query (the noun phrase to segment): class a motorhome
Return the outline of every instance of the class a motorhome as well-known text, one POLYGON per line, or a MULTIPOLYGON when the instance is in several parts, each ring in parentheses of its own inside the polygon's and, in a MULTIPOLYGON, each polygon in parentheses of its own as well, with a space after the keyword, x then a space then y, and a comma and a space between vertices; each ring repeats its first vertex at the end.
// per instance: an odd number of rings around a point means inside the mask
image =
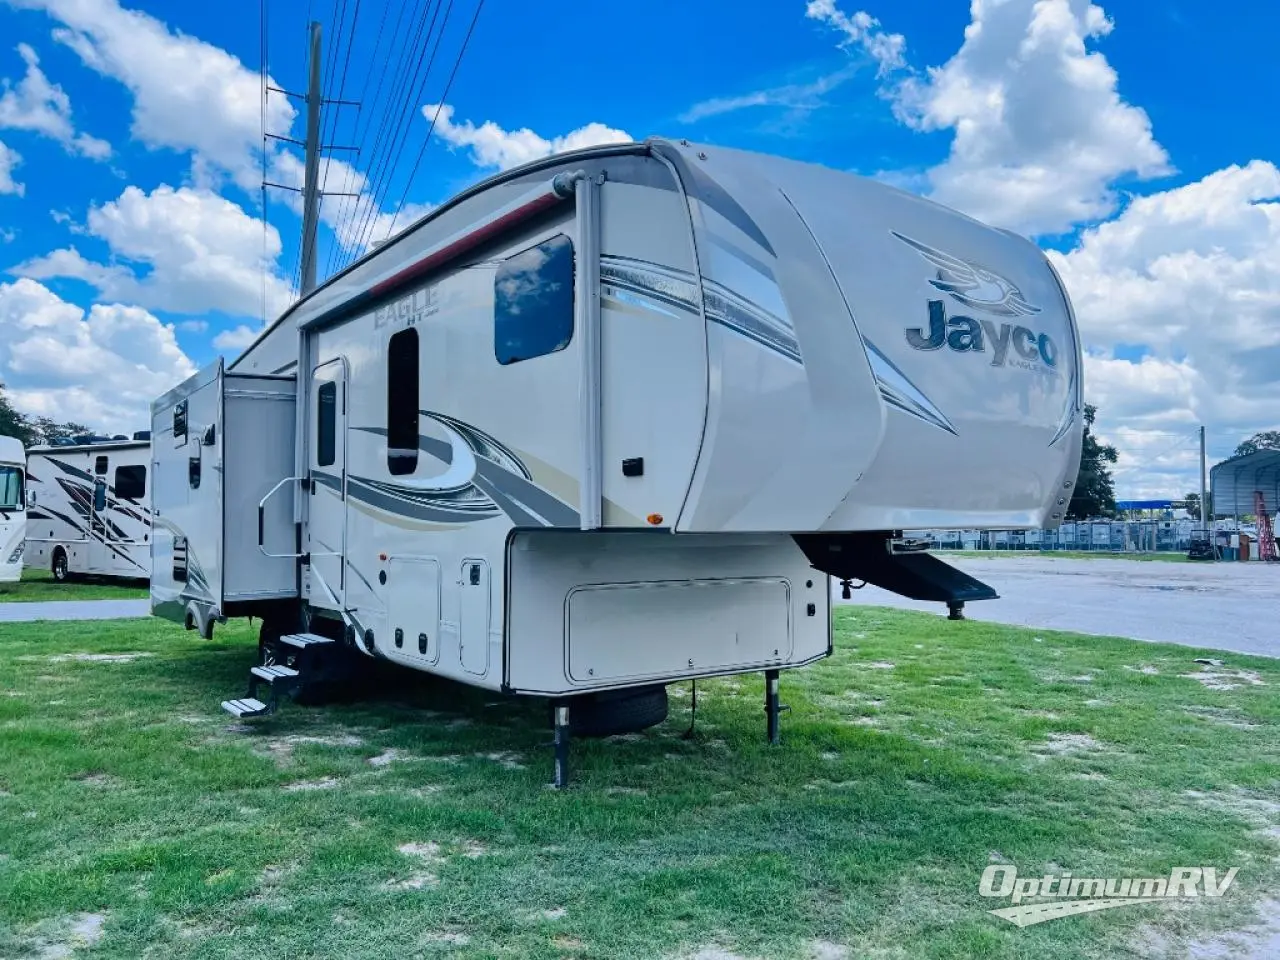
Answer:
POLYGON ((152 448, 145 432, 139 432, 132 439, 86 436, 28 450, 27 472, 26 565, 50 571, 54 579, 60 582, 85 576, 140 580, 150 576, 151 504, 150 465, 152 448))
POLYGON ((609 716, 664 716, 666 683, 752 671, 766 673, 766 711, 776 735, 778 674, 832 653, 829 576, 848 590, 860 581, 959 609, 995 592, 925 552, 902 532, 922 528, 1041 528, 1061 521, 1077 472, 1082 428, 1080 344, 1066 292, 1034 244, 878 182, 791 160, 654 139, 555 156, 499 175, 464 192, 298 301, 229 366, 218 361, 152 405, 156 471, 153 610, 207 633, 224 617, 263 616, 261 654, 246 696, 223 705, 242 717, 271 712, 279 694, 331 669, 339 650, 495 690, 553 699, 560 783, 570 730, 610 725, 609 716))
POLYGON ((25 492, 25 470, 26 458, 22 442, 12 437, 0 436, 0 582, 14 582, 20 579, 23 567, 24 543, 26 521, 25 492))

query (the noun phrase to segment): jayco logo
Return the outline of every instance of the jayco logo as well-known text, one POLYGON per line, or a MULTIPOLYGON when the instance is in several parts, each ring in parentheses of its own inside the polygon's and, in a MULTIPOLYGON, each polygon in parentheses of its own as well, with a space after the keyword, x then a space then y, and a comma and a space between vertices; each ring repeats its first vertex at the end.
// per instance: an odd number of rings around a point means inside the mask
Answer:
POLYGON ((944 301, 931 299, 928 303, 929 327, 907 328, 906 335, 908 343, 917 350, 936 350, 946 346, 957 352, 987 353, 990 346, 992 366, 1001 367, 1007 364, 1033 370, 1055 370, 1058 354, 1058 347, 1047 333, 1037 334, 1027 327, 1003 322, 998 325, 990 319, 977 319, 962 315, 947 316, 944 301), (1010 357, 1011 347, 1015 356, 1010 357))

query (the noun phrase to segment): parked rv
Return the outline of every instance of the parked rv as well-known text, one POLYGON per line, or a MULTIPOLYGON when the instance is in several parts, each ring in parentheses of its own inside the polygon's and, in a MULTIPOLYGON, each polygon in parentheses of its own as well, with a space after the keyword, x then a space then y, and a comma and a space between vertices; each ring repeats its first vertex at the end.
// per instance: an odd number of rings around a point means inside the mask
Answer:
POLYGON ((719 675, 764 672, 769 738, 777 739, 779 673, 832 653, 829 575, 849 589, 859 580, 952 608, 996 593, 901 537, 907 528, 1030 529, 1059 524, 1077 472, 1082 424, 1080 345, 1069 302, 1054 270, 1034 244, 878 182, 790 160, 654 139, 558 155, 496 176, 458 195, 297 302, 230 365, 216 362, 153 403, 155 508, 152 609, 208 634, 225 617, 262 616, 260 655, 246 694, 223 705, 242 718, 269 714, 282 696, 348 670, 339 653, 374 658, 489 689, 553 699, 557 784, 565 784, 569 732, 643 727, 665 717, 667 683, 719 675))
POLYGON ((55 580, 63 581, 84 575, 142 580, 150 576, 151 491, 148 479, 152 448, 144 432, 131 438, 80 437, 64 443, 34 447, 27 452, 28 504, 26 531, 26 563, 31 566, 50 570, 55 580))
POLYGON ((26 459, 22 443, 13 437, 0 436, 0 582, 12 582, 20 579, 23 565, 26 514, 24 488, 26 459))

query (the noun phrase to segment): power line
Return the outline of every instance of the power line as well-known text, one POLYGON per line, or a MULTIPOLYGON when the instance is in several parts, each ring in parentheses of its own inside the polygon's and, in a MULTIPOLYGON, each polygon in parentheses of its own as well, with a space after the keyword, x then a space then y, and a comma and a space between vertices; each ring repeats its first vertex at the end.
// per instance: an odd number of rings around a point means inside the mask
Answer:
MULTIPOLYGON (((373 113, 388 72, 388 65, 383 62, 377 88, 372 99, 368 98, 369 88, 373 78, 375 64, 382 63, 380 55, 386 31, 386 24, 392 0, 388 0, 384 4, 373 51, 359 99, 363 103, 370 106, 357 117, 353 140, 360 148, 363 156, 365 146, 362 133, 367 134, 373 113)), ((325 274, 332 276, 339 259, 342 232, 348 223, 354 219, 354 212, 358 207, 358 198, 342 198, 333 227, 334 237, 339 241, 331 244, 325 274)), ((350 191, 357 168, 356 164, 349 164, 344 177, 343 192, 350 191)), ((408 3, 396 3, 398 10, 396 22, 391 35, 398 35, 408 3)))
MULTIPOLYGON (((403 54, 397 70, 398 79, 389 97, 374 143, 382 147, 368 173, 368 179, 373 185, 371 200, 356 215, 359 227, 354 235, 357 239, 352 248, 357 250, 367 230, 371 217, 375 216, 378 208, 377 198, 381 192, 384 181, 394 169, 398 141, 406 110, 412 110, 413 91, 424 60, 420 54, 411 58, 416 64, 411 77, 409 71, 410 61, 403 54)), ((417 49, 421 41, 423 54, 430 42, 430 37, 440 13, 439 0, 434 4, 435 12, 428 27, 427 16, 433 5, 429 0, 422 9, 412 44, 402 48, 402 54, 417 49)), ((355 257, 351 250, 345 255, 344 266, 355 257)))
MULTIPOLYGON (((434 130, 441 108, 437 109, 421 145, 390 226, 389 233, 394 230, 395 222, 404 208, 409 193, 434 130)), ((451 73, 439 101, 441 105, 448 103, 448 96, 470 41, 484 4, 484 0, 478 0, 476 9, 451 73)))
MULTIPOLYGON (((370 240, 387 195, 390 190, 400 163, 404 144, 412 128, 414 116, 418 113, 422 97, 447 27, 454 0, 448 0, 441 26, 419 82, 419 71, 415 70, 409 91, 410 96, 397 124, 392 147, 393 161, 381 186, 375 193, 367 226, 359 235, 359 243, 361 247, 370 240)), ((427 39, 428 44, 436 18, 433 18, 432 28, 428 28, 427 39)), ((354 252, 349 250, 349 255, 354 257, 354 252)))

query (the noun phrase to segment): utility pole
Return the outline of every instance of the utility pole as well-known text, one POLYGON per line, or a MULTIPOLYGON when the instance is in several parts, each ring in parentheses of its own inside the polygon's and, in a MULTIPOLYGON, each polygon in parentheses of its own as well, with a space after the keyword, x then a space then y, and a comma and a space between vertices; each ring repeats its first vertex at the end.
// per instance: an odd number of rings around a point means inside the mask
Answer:
POLYGON ((304 204, 301 261, 301 295, 305 296, 315 289, 317 282, 317 238, 320 198, 319 174, 321 115, 321 23, 314 21, 310 23, 309 78, 307 98, 307 130, 305 144, 305 169, 303 191, 304 204))
POLYGON ((1209 530, 1209 516, 1206 486, 1206 439, 1205 428, 1203 424, 1199 429, 1200 447, 1200 497, 1201 527, 1207 534, 1209 530))

